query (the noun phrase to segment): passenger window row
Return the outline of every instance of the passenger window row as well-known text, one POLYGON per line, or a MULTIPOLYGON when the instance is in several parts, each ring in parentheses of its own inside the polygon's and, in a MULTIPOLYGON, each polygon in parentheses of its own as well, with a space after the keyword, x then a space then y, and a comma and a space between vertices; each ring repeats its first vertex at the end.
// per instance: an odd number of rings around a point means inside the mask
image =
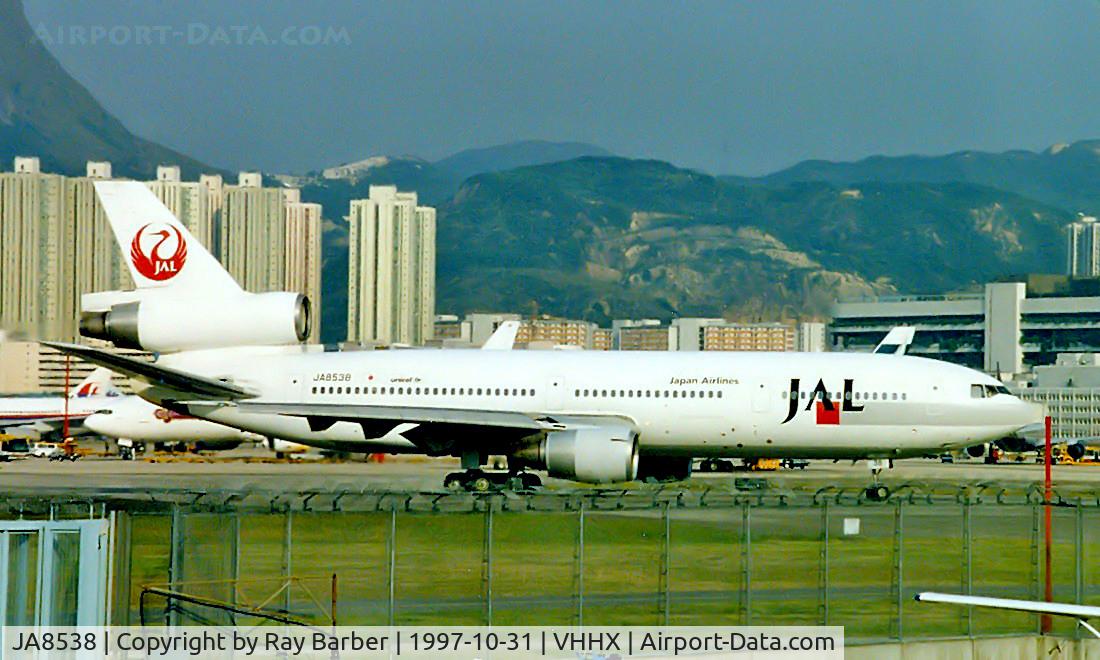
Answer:
MULTIPOLYGON (((864 392, 846 393, 842 396, 839 392, 834 394, 830 393, 829 396, 831 400, 838 401, 842 399, 849 400, 865 401, 872 400, 907 400, 907 394, 894 392, 864 392)), ((796 398, 807 399, 810 395, 806 392, 802 392, 797 395, 795 393, 787 391, 781 391, 781 399, 796 398)), ((814 395, 813 398, 824 398, 819 395, 814 395)))
POLYGON ((709 390, 705 391, 653 390, 636 390, 576 389, 574 394, 576 398, 722 398, 722 391, 709 390))
POLYGON ((501 396, 524 397, 535 396, 536 392, 534 388, 510 388, 436 387, 376 386, 370 387, 316 386, 311 389, 313 394, 398 395, 429 396, 501 396))

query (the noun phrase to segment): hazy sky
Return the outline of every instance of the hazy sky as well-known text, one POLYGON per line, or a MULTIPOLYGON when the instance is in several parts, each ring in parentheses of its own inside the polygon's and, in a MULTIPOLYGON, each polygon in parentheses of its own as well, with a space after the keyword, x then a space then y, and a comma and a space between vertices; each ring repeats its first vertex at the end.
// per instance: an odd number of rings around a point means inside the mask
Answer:
POLYGON ((760 174, 808 158, 853 159, 873 154, 940 153, 964 149, 1044 148, 1052 143, 1100 136, 1100 2, 936 1, 905 2, 564 1, 224 2, 220 0, 168 2, 26 0, 28 19, 63 65, 132 130, 218 166, 299 172, 385 152, 437 158, 461 149, 532 138, 589 141, 622 155, 659 158, 717 173, 760 174))

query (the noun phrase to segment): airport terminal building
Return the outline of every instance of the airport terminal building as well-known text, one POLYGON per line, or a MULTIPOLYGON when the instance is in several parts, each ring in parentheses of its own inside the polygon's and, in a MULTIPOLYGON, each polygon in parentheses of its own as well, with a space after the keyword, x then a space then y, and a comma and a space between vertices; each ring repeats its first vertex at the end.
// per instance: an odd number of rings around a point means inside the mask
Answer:
POLYGON ((871 351, 893 326, 913 325, 917 330, 910 354, 954 362, 1007 378, 1026 372, 1037 366, 1055 364, 1058 353, 1080 353, 1100 351, 1100 279, 1032 275, 1017 281, 988 283, 982 293, 927 296, 915 295, 839 301, 833 305, 828 335, 830 351, 871 351))

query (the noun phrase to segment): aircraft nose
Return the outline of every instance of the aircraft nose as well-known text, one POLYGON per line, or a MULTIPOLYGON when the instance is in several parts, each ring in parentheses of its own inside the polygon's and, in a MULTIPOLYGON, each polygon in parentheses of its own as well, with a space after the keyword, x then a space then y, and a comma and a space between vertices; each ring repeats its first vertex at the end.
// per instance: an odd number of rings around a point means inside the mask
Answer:
POLYGON ((96 413, 89 416, 83 422, 84 426, 95 433, 104 434, 108 434, 110 430, 110 416, 96 413))
POLYGON ((1019 421, 1021 426, 1042 423, 1044 419, 1045 409, 1041 404, 1026 401, 1017 397, 1013 406, 1015 410, 1013 418, 1019 421))

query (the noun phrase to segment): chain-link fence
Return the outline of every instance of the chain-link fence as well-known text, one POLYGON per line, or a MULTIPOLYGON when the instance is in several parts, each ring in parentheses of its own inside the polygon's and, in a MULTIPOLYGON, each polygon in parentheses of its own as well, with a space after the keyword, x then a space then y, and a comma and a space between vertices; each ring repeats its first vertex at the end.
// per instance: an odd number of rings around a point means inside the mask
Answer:
MULTIPOLYGON (((113 623, 250 623, 250 612, 316 624, 381 625, 449 624, 538 625, 653 625, 807 624, 844 625, 849 642, 1033 633, 1039 626, 1037 616, 914 602, 913 594, 925 590, 1037 599, 1043 594, 1043 503, 1034 489, 1016 492, 989 486, 971 486, 950 493, 899 489, 889 502, 869 502, 852 492, 787 493, 661 489, 477 496, 436 493, 317 492, 288 494, 215 492, 128 495, 103 506, 114 511, 111 619, 113 623)), ((1053 505, 1053 580, 1055 600, 1100 605, 1100 501, 1059 495, 1053 505)), ((1072 622, 1056 622, 1058 634, 1076 635, 1072 622)))

